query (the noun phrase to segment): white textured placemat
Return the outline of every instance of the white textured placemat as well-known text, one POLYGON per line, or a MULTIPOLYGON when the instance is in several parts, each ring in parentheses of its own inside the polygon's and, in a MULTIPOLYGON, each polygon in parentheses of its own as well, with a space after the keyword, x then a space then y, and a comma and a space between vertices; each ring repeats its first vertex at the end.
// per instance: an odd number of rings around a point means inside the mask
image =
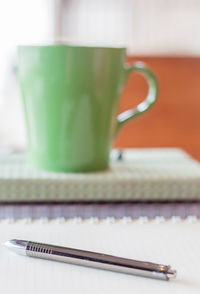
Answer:
POLYGON ((161 218, 157 218, 151 221, 143 218, 133 221, 127 218, 119 220, 111 219, 105 219, 101 221, 94 219, 81 220, 79 219, 73 219, 66 221, 61 219, 52 221, 45 220, 41 221, 30 221, 26 220, 14 222, 4 221, 0 222, 0 243, 12 238, 21 238, 78 248, 108 253, 125 257, 168 264, 177 270, 178 274, 176 279, 169 282, 104 271, 67 264, 31 258, 16 255, 0 245, 0 291, 4 294, 33 294, 37 293, 46 294, 52 294, 81 293, 93 294, 112 293, 116 294, 121 293, 132 294, 134 293, 161 294, 177 293, 175 294, 194 293, 200 293, 199 265, 200 255, 200 221, 191 217, 183 221, 177 218, 173 218, 167 221, 161 218))
POLYGON ((147 200, 193 200, 200 199, 200 163, 193 159, 183 151, 179 149, 168 148, 158 149, 125 149, 123 155, 123 160, 111 160, 111 169, 104 172, 71 174, 63 173, 45 172, 32 169, 27 165, 25 155, 8 154, 0 157, 0 201, 97 201, 102 200, 106 201, 147 200))

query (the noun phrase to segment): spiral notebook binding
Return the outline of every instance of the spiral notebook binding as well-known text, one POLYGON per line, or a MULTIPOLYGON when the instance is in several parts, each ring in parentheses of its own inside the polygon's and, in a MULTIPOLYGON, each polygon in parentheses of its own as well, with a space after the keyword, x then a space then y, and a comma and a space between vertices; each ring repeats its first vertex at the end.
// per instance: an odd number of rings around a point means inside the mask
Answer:
POLYGON ((184 222, 185 223, 191 224, 195 223, 200 222, 200 218, 194 215, 190 215, 185 218, 181 218, 178 216, 173 216, 169 218, 165 218, 160 216, 153 217, 155 218, 150 218, 142 216, 137 218, 125 217, 127 216, 120 218, 111 217, 101 218, 94 217, 84 218, 77 217, 69 218, 58 218, 52 219, 44 218, 36 219, 26 218, 20 219, 8 218, 0 219, 0 223, 11 225, 20 223, 23 224, 31 224, 38 223, 43 225, 54 224, 60 225, 65 224, 72 223, 76 225, 80 225, 88 223, 92 225, 97 225, 102 223, 110 225, 121 224, 127 225, 135 223, 143 224, 144 225, 149 223, 162 224, 171 222, 172 223, 176 224, 184 222))

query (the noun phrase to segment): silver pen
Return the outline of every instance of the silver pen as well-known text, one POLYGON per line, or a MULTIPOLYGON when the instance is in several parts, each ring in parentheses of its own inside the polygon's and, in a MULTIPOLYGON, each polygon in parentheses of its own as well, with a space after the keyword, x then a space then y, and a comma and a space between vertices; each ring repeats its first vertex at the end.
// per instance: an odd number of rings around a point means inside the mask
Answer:
POLYGON ((16 253, 27 256, 57 261, 95 268, 114 271, 123 273, 136 275, 146 277, 167 280, 176 276, 176 271, 172 270, 170 266, 148 262, 129 259, 124 258, 105 254, 70 248, 40 243, 29 241, 14 239, 5 242, 6 247, 7 247, 16 253))

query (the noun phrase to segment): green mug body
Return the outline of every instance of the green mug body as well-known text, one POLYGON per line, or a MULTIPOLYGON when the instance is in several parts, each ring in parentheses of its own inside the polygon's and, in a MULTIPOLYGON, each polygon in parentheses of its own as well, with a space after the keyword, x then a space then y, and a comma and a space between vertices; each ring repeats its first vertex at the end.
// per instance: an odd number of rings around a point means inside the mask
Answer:
MULTIPOLYGON (((74 46, 62 44, 60 45, 28 46, 19 46, 18 50, 19 56, 19 77, 24 107, 28 141, 28 158, 31 165, 40 169, 65 172, 88 172, 108 169, 109 163, 109 153, 114 139, 122 125, 132 118, 145 111, 147 109, 131 109, 132 113, 125 113, 118 115, 119 101, 125 83, 134 66, 138 72, 141 68, 145 75, 151 75, 149 84, 152 88, 151 82, 156 83, 155 78, 152 73, 145 73, 143 65, 139 66, 135 65, 130 67, 125 67, 125 48, 109 48, 74 46)), ((148 96, 144 103, 149 107, 154 103, 156 95, 156 84, 154 84, 154 92, 148 94, 153 100, 148 102, 148 96)))

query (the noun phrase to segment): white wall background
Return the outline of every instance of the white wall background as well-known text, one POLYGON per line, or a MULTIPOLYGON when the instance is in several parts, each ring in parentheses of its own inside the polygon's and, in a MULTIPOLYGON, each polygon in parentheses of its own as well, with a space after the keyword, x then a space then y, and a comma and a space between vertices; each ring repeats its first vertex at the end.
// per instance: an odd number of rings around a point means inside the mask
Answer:
POLYGON ((79 41, 84 43, 101 44, 118 44, 126 46, 131 54, 146 55, 200 55, 200 0, 62 0, 63 5, 61 23, 61 36, 70 40, 79 41))
POLYGON ((26 141, 21 99, 16 74, 17 57, 16 50, 16 45, 22 43, 37 42, 46 40, 50 38, 52 34, 52 25, 50 0, 0 0, 0 37, 1 35, 0 44, 0 77, 0 144, 13 145, 19 147, 24 146, 26 141))

